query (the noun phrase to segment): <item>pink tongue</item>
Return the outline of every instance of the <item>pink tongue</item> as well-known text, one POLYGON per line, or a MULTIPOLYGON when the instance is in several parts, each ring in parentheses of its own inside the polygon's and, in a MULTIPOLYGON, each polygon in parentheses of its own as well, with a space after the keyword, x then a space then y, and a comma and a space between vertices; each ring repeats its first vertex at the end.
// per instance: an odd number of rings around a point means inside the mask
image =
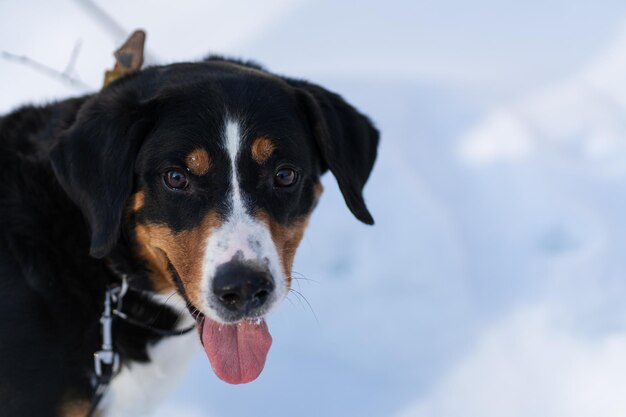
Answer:
POLYGON ((263 369, 267 355, 272 342, 265 320, 253 321, 243 321, 236 324, 220 324, 205 317, 202 332, 202 342, 213 369, 217 376, 226 382, 233 384, 247 383, 256 379, 263 369))

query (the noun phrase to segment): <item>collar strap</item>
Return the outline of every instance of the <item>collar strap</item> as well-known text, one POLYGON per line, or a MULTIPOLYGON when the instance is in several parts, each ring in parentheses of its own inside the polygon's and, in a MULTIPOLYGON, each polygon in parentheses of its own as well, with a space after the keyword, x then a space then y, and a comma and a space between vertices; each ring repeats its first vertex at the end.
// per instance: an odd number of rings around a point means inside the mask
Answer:
MULTIPOLYGON (((139 320, 130 316, 123 311, 123 299, 130 289, 126 274, 121 274, 121 284, 114 284, 108 288, 105 294, 105 299, 103 313, 100 319, 103 340, 102 349, 104 351, 113 350, 112 320, 114 316, 134 326, 145 329, 162 336, 176 336, 183 335, 191 331, 196 327, 195 323, 187 327, 180 329, 165 329, 157 327, 150 323, 139 320), (114 302, 116 307, 111 307, 114 302)), ((133 289, 133 291, 144 292, 143 290, 133 289)))
POLYGON ((165 337, 170 336, 178 336, 183 335, 190 332, 196 327, 195 323, 185 328, 181 329, 161 329, 140 321, 135 319, 120 311, 116 309, 112 311, 115 316, 134 326, 146 329, 152 332, 165 337))

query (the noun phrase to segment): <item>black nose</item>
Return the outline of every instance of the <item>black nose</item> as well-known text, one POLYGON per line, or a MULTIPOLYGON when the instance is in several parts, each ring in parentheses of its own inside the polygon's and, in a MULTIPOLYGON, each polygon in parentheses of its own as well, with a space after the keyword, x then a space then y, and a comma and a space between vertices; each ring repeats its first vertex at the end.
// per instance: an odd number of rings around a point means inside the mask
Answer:
POLYGON ((219 266, 213 280, 213 291, 222 306, 230 311, 243 314, 248 314, 253 312, 263 306, 273 291, 274 287, 269 271, 251 266, 245 262, 234 260, 219 266))

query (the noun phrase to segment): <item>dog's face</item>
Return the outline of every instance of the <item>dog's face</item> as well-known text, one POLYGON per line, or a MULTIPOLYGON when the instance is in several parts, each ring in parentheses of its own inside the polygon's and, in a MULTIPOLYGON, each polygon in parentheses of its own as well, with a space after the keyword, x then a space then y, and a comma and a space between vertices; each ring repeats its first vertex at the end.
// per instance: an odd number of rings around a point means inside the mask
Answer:
POLYGON ((76 121, 52 153, 54 171, 71 198, 83 209, 92 231, 91 255, 104 258, 116 246, 121 231, 130 235, 137 256, 147 264, 155 291, 166 293, 178 291, 198 320, 202 341, 217 374, 229 382, 248 382, 260 373, 271 339, 261 318, 285 296, 290 286, 292 261, 311 213, 321 195, 320 175, 329 168, 335 175, 349 208, 362 222, 373 223, 360 194, 375 159, 378 134, 369 121, 336 95, 312 84, 281 78, 248 66, 219 60, 195 64, 182 64, 150 69, 114 84, 85 104, 76 121), (240 350, 238 358, 233 357, 228 350, 240 350))
MULTIPOLYGON (((135 211, 137 220, 136 232, 142 256, 154 266, 160 264, 174 270, 187 298, 193 306, 212 320, 228 323, 261 316, 284 296, 289 286, 292 259, 319 193, 319 166, 314 145, 308 137, 294 97, 271 81, 246 79, 215 83, 210 90, 198 91, 183 89, 176 91, 159 107, 156 122, 138 154, 135 170, 138 180, 131 210, 135 211), (228 97, 228 92, 250 87, 243 97, 228 97), (257 106, 264 97, 271 97, 275 106, 257 106)), ((157 285, 166 289, 174 284, 168 271, 163 271, 157 285)))

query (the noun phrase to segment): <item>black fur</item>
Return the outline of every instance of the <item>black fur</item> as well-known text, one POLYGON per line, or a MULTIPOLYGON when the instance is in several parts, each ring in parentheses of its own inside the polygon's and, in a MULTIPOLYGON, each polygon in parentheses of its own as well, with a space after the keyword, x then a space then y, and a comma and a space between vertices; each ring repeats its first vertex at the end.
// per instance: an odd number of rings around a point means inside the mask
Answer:
MULTIPOLYGON (((78 207, 70 201, 59 185, 49 163, 49 150, 62 130, 73 124, 77 109, 86 101, 80 98, 41 108, 24 108, 0 119, 0 227, 2 233, 0 243, 0 286, 3 297, 0 306, 0 415, 5 416, 57 416, 61 402, 80 398, 89 399, 93 394, 91 383, 92 355, 99 347, 99 320, 106 286, 117 278, 104 263, 89 256, 89 230, 78 207)), ((158 340, 152 333, 115 322, 117 347, 125 361, 147 361, 146 344, 158 340)), ((129 314, 141 319, 158 318, 158 326, 172 329, 177 316, 171 311, 162 312, 162 307, 142 299, 128 302, 129 314)), ((134 271, 137 282, 142 281, 142 266, 136 265, 134 271)), ((130 301, 138 296, 130 293, 130 301)))
POLYGON ((289 82, 300 89, 300 94, 322 156, 323 164, 323 171, 328 168, 336 178, 341 191, 349 208, 356 217, 366 224, 373 225, 375 221, 366 206, 362 195, 362 191, 371 171, 376 158, 379 133, 370 121, 339 96, 320 87, 303 81, 293 81, 289 82))
MULTIPOLYGON (((153 303, 138 291, 154 288, 143 261, 136 254, 134 223, 149 220, 179 231, 195 226, 210 209, 223 214, 228 209, 222 197, 228 192, 221 178, 231 169, 217 157, 208 178, 194 178, 193 193, 185 199, 161 185, 162 170, 177 164, 195 147, 201 144, 216 156, 223 152, 214 141, 225 113, 246 118, 251 137, 264 134, 281 139, 282 159, 298 162, 303 180, 295 188, 278 192, 268 185, 274 171, 242 161, 242 187, 251 190, 249 204, 266 210, 279 222, 286 225, 313 209, 313 186, 328 168, 336 177, 347 204, 356 217, 369 225, 374 222, 363 201, 362 190, 375 160, 378 134, 372 124, 339 96, 313 84, 270 75, 257 65, 213 57, 204 62, 149 68, 113 83, 100 93, 40 107, 26 107, 0 118, 0 294, 0 416, 57 416, 63 403, 74 399, 92 399, 92 355, 99 347, 99 321, 105 288, 124 274, 129 275, 133 289, 126 300, 130 315, 165 329, 174 328, 178 316, 172 310, 153 303), (140 188, 151 201, 136 214, 127 214, 129 196, 140 188)), ((114 330, 117 349, 126 365, 131 361, 149 361, 145 348, 161 338, 156 334, 116 321, 114 330)))

